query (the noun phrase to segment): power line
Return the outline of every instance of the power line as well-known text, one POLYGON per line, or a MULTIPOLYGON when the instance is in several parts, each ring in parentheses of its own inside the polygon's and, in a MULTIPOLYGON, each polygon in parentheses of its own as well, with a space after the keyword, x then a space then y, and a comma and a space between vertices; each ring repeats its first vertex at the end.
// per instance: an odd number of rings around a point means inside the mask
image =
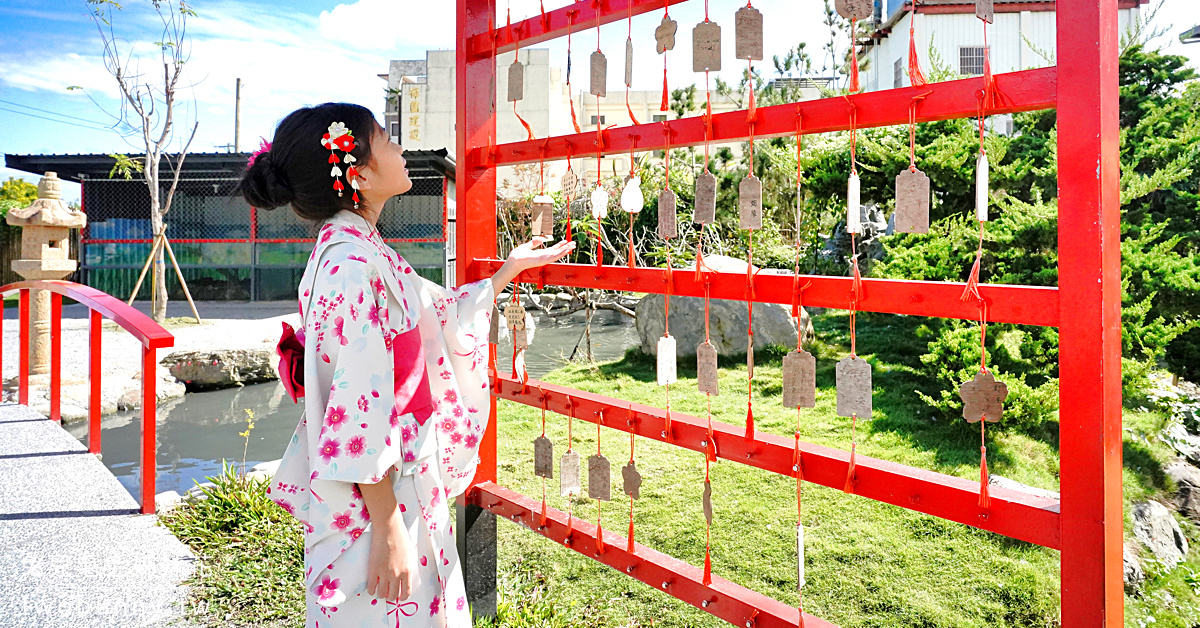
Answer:
POLYGON ((62 124, 80 128, 84 128, 90 130, 96 130, 105 131, 112 130, 108 127, 94 126, 90 126, 47 117, 29 113, 11 109, 0 107, 0 111, 4 111, 18 115, 22 115, 62 124))
POLYGON ((38 108, 14 102, 4 100, 0 100, 0 103, 6 104, 23 108, 42 113, 80 121, 101 126, 106 126, 104 123, 88 119, 81 118, 48 110, 38 108))

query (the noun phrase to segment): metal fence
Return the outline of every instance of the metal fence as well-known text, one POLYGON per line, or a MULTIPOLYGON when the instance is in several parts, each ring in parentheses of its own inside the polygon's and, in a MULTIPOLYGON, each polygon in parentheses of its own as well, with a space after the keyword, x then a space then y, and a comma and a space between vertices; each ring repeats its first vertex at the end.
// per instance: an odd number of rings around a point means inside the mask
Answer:
MULTIPOLYGON (((165 221, 169 240, 192 295, 197 300, 292 300, 314 242, 317 226, 296 216, 290 209, 260 210, 250 207, 236 192, 237 178, 212 178, 181 181, 165 221)), ((152 246, 149 195, 143 180, 88 180, 83 185, 83 205, 90 221, 83 237, 82 279, 88 285, 123 298, 130 294, 152 246)), ((410 263, 419 274, 441 284, 446 279, 447 203, 445 178, 415 178, 412 191, 388 201, 377 225, 385 240, 410 263)), ((172 299, 185 296, 172 269, 168 269, 168 293, 172 299)), ((138 297, 150 298, 148 281, 138 297)))

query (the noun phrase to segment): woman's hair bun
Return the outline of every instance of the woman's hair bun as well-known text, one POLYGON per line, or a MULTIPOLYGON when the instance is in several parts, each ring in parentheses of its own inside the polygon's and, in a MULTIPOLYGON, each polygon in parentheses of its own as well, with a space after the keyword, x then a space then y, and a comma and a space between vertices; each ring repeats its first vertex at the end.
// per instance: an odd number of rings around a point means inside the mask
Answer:
POLYGON ((271 209, 290 204, 295 198, 295 194, 289 179, 274 162, 274 156, 270 150, 259 154, 243 175, 239 191, 252 206, 262 209, 271 209))

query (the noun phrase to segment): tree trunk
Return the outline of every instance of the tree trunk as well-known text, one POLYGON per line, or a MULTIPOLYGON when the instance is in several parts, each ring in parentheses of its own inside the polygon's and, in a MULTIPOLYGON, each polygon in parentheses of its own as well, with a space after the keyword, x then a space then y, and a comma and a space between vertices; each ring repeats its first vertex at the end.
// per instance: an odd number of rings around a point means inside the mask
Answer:
MULTIPOLYGON (((165 245, 159 247, 152 268, 152 301, 154 305, 152 317, 160 325, 165 322, 166 317, 168 297, 167 284, 167 275, 165 261, 165 245)), ((152 233, 157 234, 163 232, 163 218, 160 205, 154 197, 154 192, 158 187, 156 175, 155 181, 151 182, 152 198, 151 216, 152 224, 152 233)))

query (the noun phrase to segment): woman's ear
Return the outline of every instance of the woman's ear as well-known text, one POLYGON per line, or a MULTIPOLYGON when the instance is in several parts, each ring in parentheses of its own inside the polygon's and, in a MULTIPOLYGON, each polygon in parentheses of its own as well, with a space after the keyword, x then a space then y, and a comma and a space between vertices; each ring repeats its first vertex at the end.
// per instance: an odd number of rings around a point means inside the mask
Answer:
POLYGON ((374 172, 368 167, 365 166, 358 169, 358 177, 356 178, 358 185, 358 189, 361 191, 367 191, 372 189, 371 182, 376 178, 374 172))

